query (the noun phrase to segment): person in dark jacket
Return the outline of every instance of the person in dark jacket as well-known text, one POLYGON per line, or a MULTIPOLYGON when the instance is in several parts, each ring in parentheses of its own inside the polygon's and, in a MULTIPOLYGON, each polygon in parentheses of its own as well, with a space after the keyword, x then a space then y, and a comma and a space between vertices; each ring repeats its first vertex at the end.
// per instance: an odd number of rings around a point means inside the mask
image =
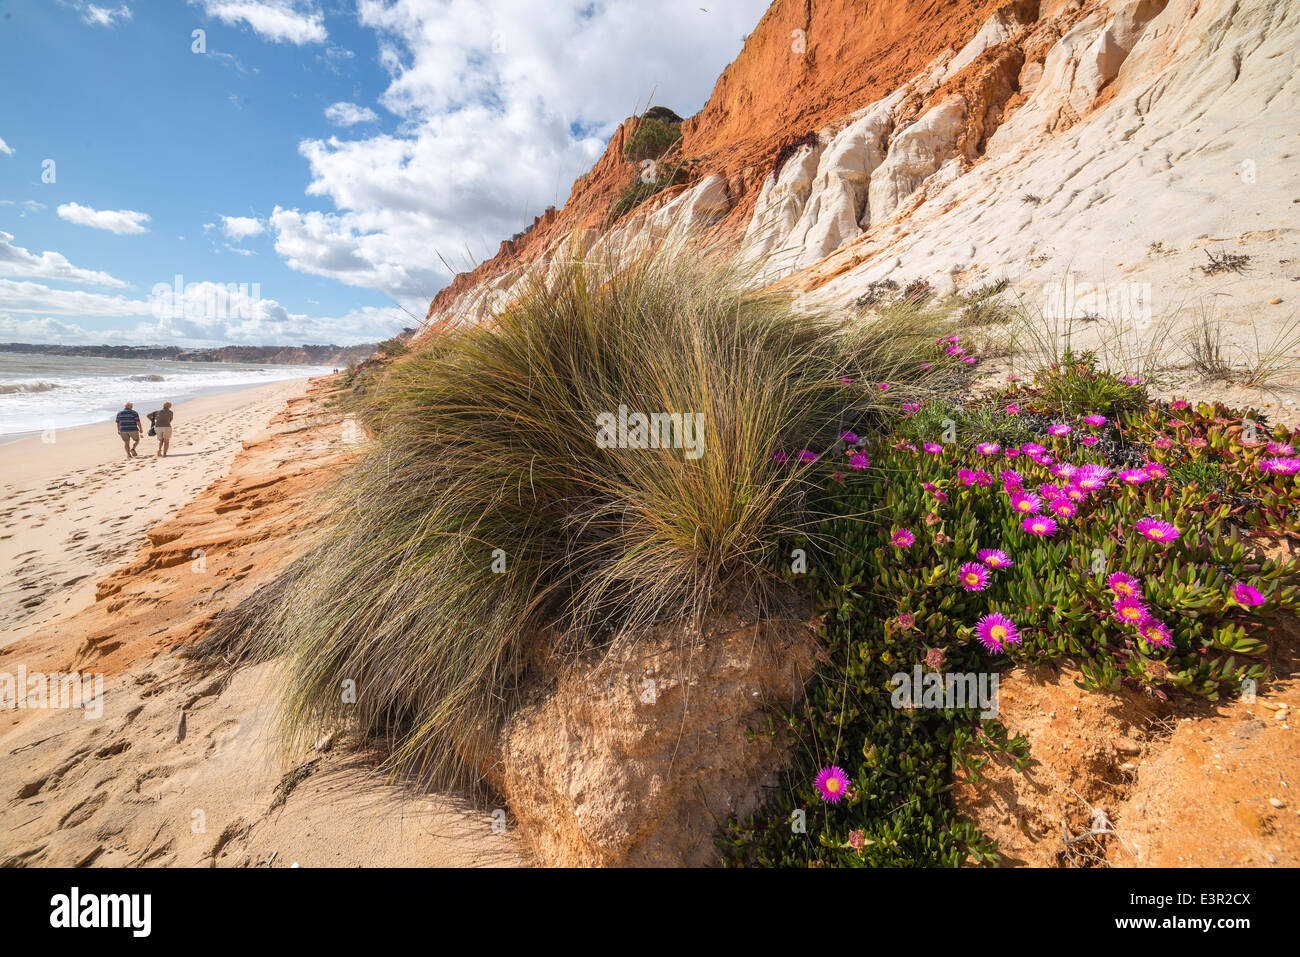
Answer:
POLYGON ((134 411, 132 402, 127 402, 122 410, 118 412, 115 418, 115 422, 118 433, 123 442, 125 451, 128 458, 137 456, 135 448, 139 443, 141 436, 141 424, 139 415, 134 411))
POLYGON ((172 433, 173 411, 171 402, 164 402, 162 409, 149 413, 148 417, 152 425, 159 444, 156 457, 165 457, 168 453, 172 433))

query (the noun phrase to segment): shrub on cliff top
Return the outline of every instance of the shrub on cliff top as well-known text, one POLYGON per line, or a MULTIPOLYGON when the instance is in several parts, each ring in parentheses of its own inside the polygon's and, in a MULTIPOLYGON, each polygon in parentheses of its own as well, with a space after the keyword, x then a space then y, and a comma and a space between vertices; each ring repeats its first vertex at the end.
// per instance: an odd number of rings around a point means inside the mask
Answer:
POLYGON ((774 543, 799 531, 804 521, 805 472, 781 463, 785 448, 814 459, 843 445, 842 431, 893 413, 910 398, 921 399, 944 368, 931 334, 910 320, 854 325, 838 314, 797 311, 788 297, 754 288, 732 264, 696 253, 679 259, 655 255, 629 262, 564 261, 549 283, 536 282, 487 324, 452 329, 394 363, 367 400, 374 442, 333 492, 332 510, 317 540, 278 584, 279 598, 236 627, 263 658, 287 654, 285 713, 290 741, 310 741, 320 721, 352 719, 366 732, 389 737, 393 765, 437 783, 475 780, 513 702, 528 640, 553 625, 575 646, 600 640, 616 628, 702 613, 725 589, 762 601, 770 593, 774 543), (638 447, 648 434, 639 415, 654 416, 669 447, 638 447))

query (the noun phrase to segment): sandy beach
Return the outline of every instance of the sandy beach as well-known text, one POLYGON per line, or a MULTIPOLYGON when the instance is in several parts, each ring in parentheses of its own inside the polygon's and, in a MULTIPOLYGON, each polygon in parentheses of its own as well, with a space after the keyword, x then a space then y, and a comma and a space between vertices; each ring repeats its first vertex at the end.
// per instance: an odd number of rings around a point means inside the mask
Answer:
POLYGON ((30 437, 4 446, 3 560, 21 570, 0 631, 0 674, 75 673, 102 677, 102 697, 96 706, 0 709, 0 866, 517 866, 527 861, 503 813, 456 795, 426 792, 397 783, 378 766, 381 756, 341 728, 324 736, 308 754, 284 755, 276 732, 277 662, 226 671, 219 662, 190 661, 185 651, 221 615, 269 583, 300 550, 313 524, 312 496, 356 450, 356 430, 325 406, 329 380, 294 381, 178 404, 171 458, 126 460, 110 425, 61 432, 53 444, 30 437))
MULTIPOLYGON (((307 379, 297 379, 178 402, 170 455, 156 459, 157 439, 142 437, 137 458, 127 459, 112 422, 23 437, 0 444, 0 567, 6 571, 0 594, 0 646, 92 603, 95 581, 147 543, 146 530, 169 516, 229 468, 244 438, 260 430, 289 397, 305 391, 307 379)), ((151 409, 137 407, 142 416, 151 409)))

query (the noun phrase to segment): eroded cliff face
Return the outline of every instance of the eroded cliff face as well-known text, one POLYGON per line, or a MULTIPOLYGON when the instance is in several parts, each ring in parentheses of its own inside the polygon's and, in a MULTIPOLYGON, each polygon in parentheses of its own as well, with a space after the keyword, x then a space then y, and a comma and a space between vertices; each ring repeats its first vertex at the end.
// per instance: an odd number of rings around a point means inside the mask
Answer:
POLYGON ((1120 292, 1089 301, 1088 311, 1106 313, 1108 302, 1137 333, 1207 296, 1229 323, 1257 324, 1300 295, 1296 222, 1300 199, 1300 89, 1294 81, 1300 55, 1300 6, 1286 0, 1108 0, 863 4, 777 1, 760 22, 700 113, 683 123, 682 155, 694 160, 690 182, 662 192, 615 220, 609 207, 637 169, 621 157, 638 119, 626 120, 593 170, 576 182, 566 207, 541 218, 530 234, 448 286, 431 304, 429 319, 478 321, 511 296, 512 287, 532 270, 545 270, 563 244, 655 246, 697 236, 733 243, 768 282, 783 281, 827 302, 848 303, 878 280, 925 278, 941 293, 1005 277, 1036 303, 1047 304, 1069 283, 1120 292), (1252 268, 1225 273, 1206 270, 1208 250, 1243 255, 1252 268))

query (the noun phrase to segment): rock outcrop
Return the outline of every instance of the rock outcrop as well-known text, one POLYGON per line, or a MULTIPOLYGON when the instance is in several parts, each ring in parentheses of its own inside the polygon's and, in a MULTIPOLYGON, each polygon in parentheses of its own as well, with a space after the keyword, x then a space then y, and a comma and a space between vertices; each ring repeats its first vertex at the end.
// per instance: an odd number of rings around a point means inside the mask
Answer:
POLYGON ((460 277, 431 303, 430 319, 481 319, 485 289, 506 295, 525 272, 549 261, 576 228, 595 245, 626 241, 647 246, 697 235, 735 243, 764 281, 784 280, 816 299, 845 304, 884 278, 925 278, 939 292, 1006 278, 1033 303, 1046 304, 1063 282, 1141 289, 1142 309, 1117 316, 1140 334, 1161 318, 1211 300, 1227 322, 1260 322, 1259 312, 1300 296, 1300 236, 1293 219, 1300 197, 1300 165, 1291 160, 1300 130, 1300 94, 1292 80, 1300 61, 1300 8, 1286 0, 1020 0, 1010 3, 897 4, 799 3, 776 0, 700 113, 684 122, 682 147, 699 179, 661 193, 614 222, 608 204, 636 169, 622 160, 623 143, 637 118, 626 122, 595 169, 576 183, 569 204, 516 248, 460 277), (1207 251, 1226 249, 1266 267, 1219 273, 1205 270, 1207 251), (708 214, 680 217, 682 197, 709 182, 708 214), (773 174, 773 157, 804 138, 816 143, 799 147, 773 174))
POLYGON ((703 866, 718 860, 713 841, 720 821, 757 811, 787 757, 786 742, 767 727, 771 708, 792 706, 800 697, 815 663, 816 641, 803 621, 757 624, 727 614, 711 619, 703 635, 672 626, 618 639, 608 648, 565 665, 508 721, 494 782, 519 820, 519 831, 540 863, 556 866, 703 866))

